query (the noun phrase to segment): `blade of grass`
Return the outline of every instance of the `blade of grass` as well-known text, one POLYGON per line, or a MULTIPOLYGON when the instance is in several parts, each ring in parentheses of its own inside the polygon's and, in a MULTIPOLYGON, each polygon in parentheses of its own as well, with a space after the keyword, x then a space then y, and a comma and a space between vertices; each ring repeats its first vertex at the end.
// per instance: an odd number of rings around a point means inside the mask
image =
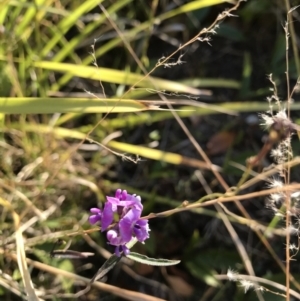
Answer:
POLYGON ((49 6, 44 6, 42 5, 38 6, 33 3, 29 2, 22 2, 19 0, 8 0, 4 2, 3 1, 3 7, 1 2, 0 4, 0 11, 1 13, 1 9, 10 7, 9 6, 25 8, 36 8, 40 11, 45 11, 43 12, 48 13, 62 16, 63 17, 67 17, 72 13, 67 11, 62 8, 57 8, 49 6))
POLYGON ((19 268, 27 295, 28 296, 28 300, 33 301, 38 301, 40 300, 36 295, 31 279, 27 264, 24 246, 25 246, 25 243, 23 239, 22 232, 20 226, 20 219, 19 215, 15 212, 10 202, 0 197, 0 205, 1 205, 5 208, 11 212, 14 222, 14 224, 16 236, 17 256, 17 260, 19 268))
POLYGON ((161 161, 172 164, 177 165, 181 165, 181 164, 198 168, 210 169, 214 169, 219 171, 222 169, 218 166, 212 164, 212 168, 204 162, 196 159, 185 157, 179 154, 169 152, 165 152, 160 150, 154 149, 147 147, 135 145, 114 141, 107 142, 107 146, 112 148, 118 150, 119 152, 130 153, 146 158, 154 160, 161 161))
POLYGON ((161 21, 165 20, 183 13, 185 13, 189 12, 203 8, 228 2, 234 3, 234 1, 220 0, 197 0, 188 3, 184 5, 181 5, 176 9, 171 10, 163 14, 156 18, 157 19, 161 21))
MULTIPOLYGON (((77 35, 63 48, 52 58, 52 61, 57 62, 61 62, 69 53, 73 51, 76 47, 88 34, 92 32, 97 28, 99 28, 101 24, 105 21, 105 17, 103 14, 94 22, 92 22, 88 24, 83 29, 81 33, 77 35)), ((121 1, 118 1, 110 6, 108 10, 110 14, 114 14, 117 12, 127 4, 131 2, 133 0, 125 0, 121 1)))
POLYGON ((26 12, 27 13, 22 14, 21 22, 18 25, 15 30, 16 35, 19 36, 23 36, 25 39, 29 37, 31 33, 31 26, 28 25, 31 23, 33 23, 37 15, 37 7, 43 5, 45 2, 45 0, 35 0, 35 5, 28 8, 26 12), (24 33, 26 31, 30 31, 25 35, 24 37, 24 33))
POLYGON ((9 0, 8 0, 6 1, 5 1, 1 3, 0 4, 0 24, 3 24, 7 14, 9 7, 8 2, 9 4, 9 0))
POLYGON ((82 2, 82 4, 73 11, 70 15, 66 17, 61 20, 57 27, 59 30, 59 34, 54 35, 51 40, 47 43, 43 49, 40 54, 40 57, 45 57, 55 46, 59 41, 64 34, 79 20, 82 15, 98 6, 98 4, 102 2, 103 0, 89 0, 82 2))
POLYGON ((65 138, 76 139, 81 140, 86 138, 86 134, 73 129, 68 129, 60 127, 53 127, 48 125, 40 124, 38 126, 34 124, 26 123, 21 125, 18 123, 12 123, 8 129, 8 127, 4 128, 3 127, 3 131, 9 131, 11 127, 17 130, 22 130, 28 132, 32 132, 42 134, 52 134, 61 139, 61 138, 65 138))
POLYGON ((89 66, 78 66, 71 64, 43 61, 38 62, 33 62, 33 66, 44 69, 71 74, 72 76, 76 76, 86 78, 97 80, 101 80, 102 82, 106 82, 122 84, 127 85, 132 85, 144 78, 144 81, 139 82, 138 86, 141 87, 149 88, 153 87, 153 81, 155 84, 157 89, 166 90, 176 92, 187 93, 195 95, 201 94, 201 90, 189 87, 183 84, 177 82, 156 78, 155 77, 147 78, 138 74, 126 72, 118 70, 106 68, 100 68, 89 66))
MULTIPOLYGON (((230 2, 223 0, 203 0, 201 1, 195 1, 190 5, 187 4, 183 9, 180 8, 173 12, 174 10, 171 11, 158 16, 151 20, 148 20, 142 23, 130 30, 123 32, 123 37, 129 42, 136 39, 140 37, 142 32, 153 26, 153 22, 157 22, 159 23, 179 14, 192 11, 193 9, 197 9, 204 8, 209 6, 226 2, 230 2)), ((118 37, 108 42, 95 51, 95 58, 99 58, 101 56, 118 45, 122 41, 121 37, 118 37)), ((56 84, 52 85, 51 90, 55 91, 60 90, 61 87, 69 82, 72 77, 72 73, 68 73, 61 77, 56 84)), ((83 65, 88 65, 92 63, 94 58, 90 55, 81 61, 83 65)))
POLYGON ((8 98, 0 98, 0 113, 17 114, 33 114, 63 113, 75 112, 80 113, 106 113, 111 112, 115 113, 126 112, 134 112, 152 109, 157 109, 159 108, 150 105, 146 105, 141 102, 135 100, 103 99, 79 98, 28 98, 24 97, 8 98))
MULTIPOLYGON (((60 62, 69 55, 70 57, 70 54, 75 54, 74 50, 78 45, 82 41, 91 33, 93 32, 102 25, 105 20, 105 17, 106 16, 102 15, 94 21, 87 24, 78 35, 74 36, 70 41, 66 41, 55 56, 53 57, 51 61, 54 62, 60 62)), ((108 9, 109 13, 113 15, 115 14, 122 8, 127 4, 131 2, 133 0, 121 0, 123 1, 118 1, 114 4, 111 5, 108 9)), ((44 72, 44 73, 40 80, 42 81, 46 78, 48 77, 48 72, 44 72)), ((72 58, 75 63, 79 61, 72 58)))
MULTIPOLYGON (((115 141, 111 141, 107 143, 107 147, 115 149, 123 153, 130 153, 146 158, 164 162, 176 165, 181 165, 181 164, 197 168, 214 169, 219 171, 222 169, 218 166, 214 165, 211 167, 204 162, 196 159, 183 156, 179 154, 153 149, 147 147, 139 146, 115 141)), ((17 124, 11 124, 12 127, 16 129, 22 128, 25 131, 29 131, 42 134, 51 133, 55 135, 59 138, 72 138, 81 140, 86 138, 86 134, 72 129, 72 130, 59 127, 51 127, 53 126, 39 124, 39 126, 34 125, 29 123, 25 124, 23 123, 21 127, 17 124)), ((7 129, 2 129, 5 131, 7 129)))
POLYGON ((240 81, 222 78, 195 78, 191 79, 183 80, 181 82, 184 84, 194 87, 210 87, 210 88, 214 87, 219 88, 223 88, 240 89, 241 84, 240 81))
MULTIPOLYGON (((92 284, 92 286, 97 288, 101 291, 107 292, 112 294, 116 296, 119 296, 127 300, 136 301, 142 301, 140 300, 149 301, 166 301, 160 298, 154 297, 141 293, 124 289, 101 282, 97 281, 92 284)), ((46 272, 51 273, 57 276, 67 277, 67 278, 76 280, 76 282, 83 282, 87 284, 90 282, 90 279, 79 276, 73 273, 56 268, 52 266, 47 265, 37 261, 29 260, 31 259, 26 259, 28 264, 36 268, 46 272)), ((14 254, 10 254, 10 258, 16 259, 16 256, 14 254)))
MULTIPOLYGON (((160 111, 149 114, 151 112, 143 112, 138 115, 130 115, 125 118, 116 118, 109 120, 103 120, 101 124, 105 127, 117 129, 117 128, 130 127, 132 128, 141 124, 152 124, 156 122, 163 121, 169 119, 173 119, 174 117, 172 113, 167 111, 160 111)), ((236 112, 262 112, 266 111, 270 108, 267 103, 257 102, 252 102, 239 102, 219 104, 218 106, 224 109, 236 112)), ((204 116, 214 114, 217 112, 213 109, 208 107, 204 108, 197 108, 190 106, 185 106, 183 107, 179 107, 177 113, 181 118, 195 116, 204 116)), ((300 110, 300 104, 296 102, 292 106, 291 110, 300 110)))

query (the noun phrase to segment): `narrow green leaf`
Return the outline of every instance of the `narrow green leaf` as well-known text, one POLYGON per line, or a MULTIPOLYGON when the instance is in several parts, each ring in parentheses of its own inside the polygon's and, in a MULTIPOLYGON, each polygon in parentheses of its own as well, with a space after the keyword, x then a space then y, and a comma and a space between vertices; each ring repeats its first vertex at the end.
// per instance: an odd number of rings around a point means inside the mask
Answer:
POLYGON ((184 5, 181 5, 176 9, 171 10, 163 14, 156 19, 159 19, 160 21, 165 20, 180 14, 185 13, 186 13, 197 10, 207 7, 219 4, 226 2, 230 2, 226 0, 195 0, 197 1, 192 1, 184 5))
POLYGON ((129 258, 134 261, 145 264, 155 266, 170 266, 175 265, 180 263, 180 260, 176 260, 160 259, 150 258, 144 255, 133 252, 129 252, 131 253, 125 257, 129 258))
POLYGON ((30 23, 34 23, 34 19, 37 13, 37 7, 44 5, 45 1, 46 0, 36 0, 35 6, 33 6, 27 9, 26 13, 23 15, 20 23, 15 30, 16 35, 19 36, 28 28, 30 23))
POLYGON ((17 114, 33 114, 65 113, 73 112, 82 113, 108 113, 133 112, 151 109, 155 109, 155 107, 146 105, 141 102, 133 100, 117 99, 102 99, 80 98, 43 98, 35 97, 31 98, 21 97, 6 97, 0 97, 0 113, 17 114))
MULTIPOLYGON (((101 25, 105 20, 105 15, 101 14, 99 17, 96 21, 90 23, 85 26, 80 33, 72 38, 65 47, 61 48, 57 54, 52 58, 52 61, 60 62, 61 61, 78 46, 79 43, 97 28, 99 28, 101 25)), ((111 5, 108 9, 108 13, 111 15, 115 14, 116 12, 122 8, 132 0, 122 0, 124 1, 119 1, 111 5)))
POLYGON ((33 62, 33 66, 40 68, 54 71, 64 73, 68 73, 74 76, 96 80, 100 80, 104 82, 116 83, 126 85, 132 85, 136 84, 137 87, 152 88, 159 90, 164 90, 176 92, 182 92, 191 94, 196 95, 200 95, 202 91, 185 85, 175 81, 166 80, 158 78, 151 77, 147 77, 134 73, 126 72, 119 70, 107 68, 100 68, 89 66, 78 65, 72 64, 44 61, 37 62, 33 62))
POLYGON ((10 6, 14 7, 27 8, 35 8, 40 11, 44 11, 45 13, 57 15, 65 17, 69 16, 72 12, 70 12, 66 10, 62 7, 63 8, 58 8, 49 6, 49 4, 45 6, 36 5, 36 3, 32 3, 28 1, 26 2, 22 2, 19 0, 7 0, 6 3, 7 1, 6 5, 1 3, 0 4, 0 16, 2 13, 2 6, 4 10, 6 8, 7 8, 10 6))
POLYGON ((186 157, 176 153, 166 152, 160 150, 142 146, 136 145, 115 141, 109 141, 107 145, 112 148, 119 151, 119 152, 130 153, 141 156, 141 157, 150 159, 160 161, 166 162, 171 164, 180 165, 182 164, 199 168, 206 168, 210 169, 213 168, 219 171, 222 169, 215 165, 210 166, 203 161, 191 158, 186 157))
POLYGON ((4 1, 4 2, 0 4, 0 24, 3 24, 9 8, 8 2, 10 1, 4 1))
POLYGON ((95 0, 86 0, 88 1, 83 1, 81 5, 76 8, 71 14, 61 20, 62 21, 58 24, 59 34, 54 35, 48 42, 43 49, 40 54, 41 57, 45 57, 55 46, 63 36, 80 18, 83 15, 91 10, 104 0, 99 1, 95 0))

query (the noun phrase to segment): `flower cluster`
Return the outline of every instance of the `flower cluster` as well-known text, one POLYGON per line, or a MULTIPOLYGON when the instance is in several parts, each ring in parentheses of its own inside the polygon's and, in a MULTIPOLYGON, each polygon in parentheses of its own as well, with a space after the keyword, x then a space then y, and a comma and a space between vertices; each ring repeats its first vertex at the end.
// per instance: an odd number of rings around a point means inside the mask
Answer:
POLYGON ((104 206, 103 210, 96 208, 91 208, 90 211, 92 215, 89 218, 89 222, 92 224, 100 223, 101 229, 102 232, 107 230, 107 237, 109 244, 116 246, 115 253, 119 257, 122 251, 126 256, 131 252, 125 245, 133 239, 131 238, 136 238, 138 241, 143 242, 149 237, 149 231, 148 220, 141 219, 141 215, 143 208, 140 196, 128 194, 126 190, 118 189, 115 194, 115 197, 106 196, 107 201, 104 206))

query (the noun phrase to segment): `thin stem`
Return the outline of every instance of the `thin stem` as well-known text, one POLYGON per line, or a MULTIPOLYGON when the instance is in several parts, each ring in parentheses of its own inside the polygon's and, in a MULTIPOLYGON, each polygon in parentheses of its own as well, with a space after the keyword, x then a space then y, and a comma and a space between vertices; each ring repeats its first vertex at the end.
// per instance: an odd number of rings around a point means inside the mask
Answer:
POLYGON ((293 22, 291 12, 292 14, 293 10, 297 8, 297 7, 291 9, 290 6, 289 0, 285 0, 286 10, 288 14, 287 16, 288 20, 289 30, 291 34, 292 45, 294 60, 295 58, 295 63, 297 71, 297 76, 300 76, 300 62, 298 52, 297 41, 297 37, 295 31, 294 24, 293 22))

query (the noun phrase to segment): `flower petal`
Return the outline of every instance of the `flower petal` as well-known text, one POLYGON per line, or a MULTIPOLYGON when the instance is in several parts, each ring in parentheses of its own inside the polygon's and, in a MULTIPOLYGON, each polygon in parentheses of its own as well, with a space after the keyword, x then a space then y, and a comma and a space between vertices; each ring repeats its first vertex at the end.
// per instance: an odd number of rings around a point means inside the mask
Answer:
POLYGON ((90 216, 89 219, 90 224, 92 224, 92 225, 98 222, 101 222, 102 217, 102 213, 101 209, 97 208, 92 208, 91 207, 90 212, 94 214, 90 216))
POLYGON ((125 216, 119 221, 119 228, 120 234, 122 238, 125 242, 129 242, 131 240, 132 236, 132 231, 135 224, 139 219, 142 211, 134 208, 130 210, 129 210, 125 216))
POLYGON ((149 230, 148 220, 138 220, 135 225, 133 229, 133 231, 135 235, 138 240, 138 241, 143 242, 148 238, 149 238, 149 234, 150 228, 149 230))
POLYGON ((107 202, 108 202, 116 206, 119 205, 120 201, 118 198, 113 197, 109 196, 106 196, 107 202))
POLYGON ((101 228, 102 233, 104 231, 110 226, 113 221, 114 216, 114 212, 116 208, 114 208, 115 206, 110 202, 106 202, 104 208, 102 215, 101 228))
POLYGON ((93 224, 100 222, 101 226, 101 231, 104 231, 110 228, 107 232, 107 239, 109 244, 116 246, 115 253, 118 257, 123 252, 126 257, 130 252, 126 245, 134 236, 141 242, 145 241, 149 236, 149 230, 148 220, 142 220, 140 219, 143 208, 141 201, 141 197, 135 194, 128 194, 126 190, 117 189, 114 197, 109 196, 105 197, 107 201, 104 206, 103 210, 98 208, 91 208, 90 210, 91 214, 88 221, 93 224), (112 229, 111 226, 114 221, 115 223, 112 229), (119 217, 115 219, 115 215, 119 217))
POLYGON ((130 249, 125 246, 127 245, 123 245, 122 247, 124 255, 126 256, 127 255, 130 253, 130 249))
POLYGON ((125 256, 129 254, 130 252, 130 250, 124 245, 119 245, 121 246, 117 246, 115 249, 115 255, 119 257, 121 256, 121 252, 123 252, 125 256))
POLYGON ((107 238, 110 244, 113 245, 117 246, 121 244, 122 244, 122 240, 120 236, 119 235, 118 231, 114 230, 116 229, 112 229, 107 232, 107 238))
POLYGON ((96 222, 101 222, 101 216, 99 215, 91 215, 89 218, 89 223, 92 224, 92 225, 98 223, 96 222))
POLYGON ((120 198, 122 191, 121 189, 117 189, 115 193, 115 198, 120 199, 120 198))
POLYGON ((121 200, 126 200, 128 195, 126 190, 123 190, 121 193, 120 197, 118 198, 121 200))
POLYGON ((96 214, 101 214, 102 210, 101 212, 101 209, 97 208, 92 208, 91 207, 90 212, 96 214))

